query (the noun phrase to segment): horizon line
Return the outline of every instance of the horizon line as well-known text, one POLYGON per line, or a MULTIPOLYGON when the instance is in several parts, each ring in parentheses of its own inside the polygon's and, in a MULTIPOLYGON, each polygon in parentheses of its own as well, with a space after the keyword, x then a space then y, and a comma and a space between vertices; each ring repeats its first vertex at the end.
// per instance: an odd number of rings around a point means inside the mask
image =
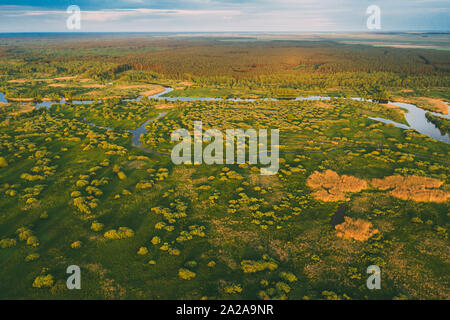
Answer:
POLYGON ((341 34, 352 33, 375 34, 404 33, 450 33, 450 30, 399 30, 377 31, 348 30, 350 31, 75 31, 77 32, 71 31, 0 31, 0 34, 80 34, 99 33, 103 34, 126 33, 134 33, 143 34, 162 33, 183 34, 202 33, 245 33, 268 34, 266 33, 275 34, 314 34, 319 33, 324 34, 341 34))

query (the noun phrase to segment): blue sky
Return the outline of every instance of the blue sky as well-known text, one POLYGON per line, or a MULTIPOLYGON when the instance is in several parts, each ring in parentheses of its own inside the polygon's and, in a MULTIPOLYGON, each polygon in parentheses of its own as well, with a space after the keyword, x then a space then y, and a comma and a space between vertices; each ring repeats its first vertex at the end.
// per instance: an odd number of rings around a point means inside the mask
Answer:
POLYGON ((381 31, 450 31, 450 0, 443 1, 427 0, 381 0, 377 1, 367 0, 191 0, 98 0, 94 1, 74 0, 40 1, 0 0, 0 32, 62 32, 69 31, 66 26, 66 21, 69 15, 65 12, 69 5, 78 5, 81 10, 81 32, 231 32, 246 31, 251 32, 262 31, 283 32, 311 32, 316 31, 329 32, 366 31, 366 8, 371 5, 378 5, 381 9, 381 31))

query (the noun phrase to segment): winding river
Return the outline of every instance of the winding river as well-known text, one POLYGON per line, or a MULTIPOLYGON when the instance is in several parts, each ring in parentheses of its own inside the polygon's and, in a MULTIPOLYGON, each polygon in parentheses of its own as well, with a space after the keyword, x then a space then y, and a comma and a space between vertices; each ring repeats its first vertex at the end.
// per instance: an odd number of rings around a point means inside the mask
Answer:
MULTIPOLYGON (((394 105, 407 110, 404 115, 406 120, 409 125, 401 124, 391 120, 377 117, 370 117, 370 119, 388 124, 392 124, 397 127, 403 129, 414 129, 420 133, 439 141, 450 143, 450 139, 448 134, 442 134, 438 128, 425 117, 425 113, 429 112, 434 115, 450 119, 450 116, 442 114, 424 110, 412 104, 396 102, 388 102, 389 104, 394 105)), ((171 88, 166 88, 163 92, 149 97, 152 99, 170 101, 217 101, 250 102, 259 101, 256 99, 241 99, 237 98, 231 99, 197 97, 166 97, 164 96, 174 90, 171 88)), ((311 96, 307 97, 299 97, 294 100, 298 101, 309 101, 330 100, 332 97, 316 96, 311 96)), ((352 100, 374 102, 373 100, 360 98, 351 98, 352 100)), ((270 99, 273 101, 277 101, 277 99, 270 99)))
MULTIPOLYGON (((387 119, 376 117, 370 117, 370 119, 388 124, 392 124, 397 127, 403 129, 413 129, 424 135, 446 143, 450 143, 450 139, 448 134, 442 134, 438 128, 425 117, 425 113, 429 112, 434 115, 450 119, 450 115, 445 115, 438 113, 423 110, 412 104, 396 102, 389 102, 389 104, 394 105, 407 110, 404 115, 406 120, 409 125, 401 124, 387 119)), ((165 97, 165 95, 173 91, 173 88, 166 88, 163 92, 147 97, 157 100, 163 100, 168 102, 173 101, 221 101, 244 102, 254 102, 258 99, 243 99, 235 98, 231 99, 196 97, 165 97)), ((168 113, 160 113, 155 119, 149 120, 139 127, 130 131, 133 135, 132 140, 133 146, 143 148, 140 139, 141 135, 146 133, 146 125, 151 122, 159 119, 168 113)), ((44 101, 36 104, 35 108, 48 108, 54 104, 65 104, 66 100, 62 99, 59 101, 44 101)), ((320 96, 311 96, 307 97, 299 97, 294 100, 301 101, 308 101, 330 100, 332 97, 320 96)), ((87 100, 83 101, 73 100, 71 104, 91 104, 95 101, 87 100)), ((5 97, 4 93, 0 92, 0 102, 5 103, 9 103, 5 97)), ((370 99, 355 98, 351 98, 352 100, 374 102, 370 99)), ((126 101, 136 101, 141 98, 135 99, 126 99, 126 101)), ((277 99, 270 99, 273 101, 277 101, 277 99)))
MULTIPOLYGON (((147 132, 146 126, 150 123, 156 121, 161 118, 165 116, 168 112, 162 112, 164 113, 159 113, 157 117, 149 120, 147 121, 139 127, 135 129, 131 130, 128 131, 133 134, 132 135, 132 146, 140 148, 144 148, 142 143, 140 140, 141 136, 147 132)), ((149 148, 147 152, 151 151, 149 148)))

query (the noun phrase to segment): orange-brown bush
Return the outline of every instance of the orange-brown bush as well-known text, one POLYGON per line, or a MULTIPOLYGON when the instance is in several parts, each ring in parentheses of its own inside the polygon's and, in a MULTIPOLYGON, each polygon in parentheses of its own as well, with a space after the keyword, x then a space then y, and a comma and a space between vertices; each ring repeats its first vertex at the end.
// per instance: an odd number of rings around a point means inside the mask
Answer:
POLYGON ((347 193, 356 192, 360 192, 368 187, 367 182, 352 176, 344 175, 340 176, 335 172, 331 170, 327 170, 323 172, 314 172, 307 180, 307 185, 314 190, 317 190, 312 194, 318 199, 324 201, 348 201, 349 199, 346 195, 347 193))
POLYGON ((345 239, 353 239, 359 241, 365 241, 375 234, 378 233, 378 229, 372 229, 372 224, 368 221, 360 219, 354 220, 349 217, 345 217, 345 221, 341 224, 335 226, 335 228, 338 232, 337 231, 337 236, 345 239))
POLYGON ((373 179, 371 183, 373 186, 383 190, 390 190, 391 195, 403 200, 413 200, 419 202, 446 202, 450 197, 450 193, 444 190, 437 189, 442 186, 443 182, 434 178, 415 176, 410 176, 404 177, 397 175, 395 176, 386 177, 383 179, 373 179))

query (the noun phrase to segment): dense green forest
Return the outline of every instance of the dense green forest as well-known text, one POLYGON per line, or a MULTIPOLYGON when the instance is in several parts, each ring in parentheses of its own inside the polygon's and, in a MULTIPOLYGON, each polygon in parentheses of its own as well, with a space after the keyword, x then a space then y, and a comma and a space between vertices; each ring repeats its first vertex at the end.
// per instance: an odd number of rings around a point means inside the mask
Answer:
POLYGON ((54 39, 46 39, 39 42, 32 40, 0 40, 2 47, 0 72, 3 76, 3 81, 19 77, 24 74, 37 76, 44 75, 53 76, 78 75, 105 82, 117 80, 130 81, 141 81, 174 80, 191 81, 200 86, 217 86, 227 88, 247 88, 251 90, 262 88, 291 88, 305 91, 331 89, 350 90, 364 96, 382 99, 388 97, 391 92, 401 89, 429 90, 448 86, 450 67, 448 51, 416 49, 381 48, 358 45, 339 44, 331 41, 283 41, 237 42, 205 38, 163 40, 150 38, 136 39, 92 39, 88 37, 61 43, 54 39))

